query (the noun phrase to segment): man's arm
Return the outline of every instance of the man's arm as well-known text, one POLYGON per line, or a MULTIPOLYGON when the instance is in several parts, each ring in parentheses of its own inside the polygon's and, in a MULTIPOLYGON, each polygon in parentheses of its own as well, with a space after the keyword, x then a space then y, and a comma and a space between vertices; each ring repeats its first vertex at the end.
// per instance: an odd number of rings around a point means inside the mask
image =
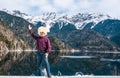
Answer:
POLYGON ((51 44, 49 38, 47 41, 47 51, 45 55, 46 55, 47 58, 48 56, 51 51, 51 44))
POLYGON ((32 31, 32 27, 30 25, 28 26, 30 35, 35 39, 37 39, 37 36, 34 35, 32 31))

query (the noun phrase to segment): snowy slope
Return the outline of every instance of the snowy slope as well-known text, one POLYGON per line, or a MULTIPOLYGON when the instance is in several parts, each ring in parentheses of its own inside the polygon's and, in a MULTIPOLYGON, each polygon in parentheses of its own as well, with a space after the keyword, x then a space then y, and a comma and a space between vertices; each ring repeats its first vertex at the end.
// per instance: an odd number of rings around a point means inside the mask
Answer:
POLYGON ((75 15, 70 18, 70 21, 74 24, 76 24, 74 25, 78 28, 76 29, 83 29, 85 25, 86 25, 91 22, 95 23, 94 24, 91 28, 95 28, 93 27, 99 22, 106 19, 110 19, 111 17, 109 15, 97 14, 93 13, 93 14, 86 13, 86 14, 79 13, 75 15))
POLYGON ((106 19, 110 19, 112 18, 108 15, 98 14, 92 13, 94 14, 90 13, 92 14, 88 13, 84 13, 72 14, 65 14, 57 15, 55 12, 45 13, 43 15, 39 16, 34 16, 23 13, 17 10, 11 11, 9 11, 5 9, 1 10, 4 11, 12 15, 17 16, 23 18, 31 23, 35 24, 34 25, 38 22, 42 22, 46 24, 47 24, 48 29, 54 24, 57 22, 60 22, 60 24, 59 24, 62 29, 62 23, 68 24, 69 23, 70 23, 76 26, 77 29, 83 29, 88 23, 92 22, 95 24, 90 28, 94 28, 94 26, 99 22, 106 19))

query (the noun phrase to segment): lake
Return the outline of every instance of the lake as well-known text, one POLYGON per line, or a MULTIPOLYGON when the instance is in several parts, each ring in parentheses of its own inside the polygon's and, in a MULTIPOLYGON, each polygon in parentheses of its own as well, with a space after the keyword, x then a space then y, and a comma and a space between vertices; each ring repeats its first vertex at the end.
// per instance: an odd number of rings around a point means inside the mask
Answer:
MULTIPOLYGON (((80 51, 74 52, 65 52, 53 51, 49 56, 49 60, 51 67, 51 73, 56 76, 59 75, 69 76, 78 75, 87 75, 104 76, 108 76, 108 75, 112 76, 116 76, 120 75, 120 52, 87 52, 78 52, 80 51)), ((31 51, 27 51, 22 52, 18 51, 19 52, 14 51, 12 52, 0 52, 0 75, 18 75, 23 76, 36 75, 37 66, 35 52, 31 51)), ((43 72, 46 76, 45 68, 44 70, 44 63, 43 65, 43 72)))

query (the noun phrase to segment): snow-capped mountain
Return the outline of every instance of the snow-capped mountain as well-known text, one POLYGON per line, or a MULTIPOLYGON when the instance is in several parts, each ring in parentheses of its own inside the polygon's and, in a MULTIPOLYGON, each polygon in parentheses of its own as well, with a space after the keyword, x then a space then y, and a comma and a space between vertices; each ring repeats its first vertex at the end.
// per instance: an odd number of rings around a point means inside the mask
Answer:
POLYGON ((74 25, 78 28, 76 29, 83 29, 88 23, 92 22, 95 24, 90 28, 94 28, 94 27, 97 23, 101 21, 109 18, 109 19, 112 18, 108 15, 98 14, 93 13, 93 14, 86 13, 86 14, 79 13, 75 15, 70 18, 70 21, 74 24, 76 24, 74 25))
POLYGON ((92 13, 94 14, 90 13, 92 14, 88 13, 83 13, 73 14, 71 15, 67 14, 57 15, 55 12, 45 13, 43 15, 39 16, 34 16, 23 13, 17 10, 11 11, 9 11, 5 9, 2 10, 12 15, 24 18, 26 20, 31 23, 35 25, 39 22, 42 22, 48 25, 45 25, 49 28, 48 29, 52 26, 57 22, 59 22, 60 29, 61 28, 63 27, 63 23, 66 24, 70 23, 76 26, 77 29, 82 29, 89 23, 93 23, 93 26, 92 24, 91 28, 95 28, 93 27, 99 22, 106 19, 110 19, 112 18, 108 15, 98 14, 92 13))
POLYGON ((106 35, 100 35, 104 32, 112 37, 114 41, 117 39, 119 39, 119 37, 113 37, 120 34, 111 34, 110 32, 116 31, 114 33, 120 32, 115 30, 120 28, 117 27, 120 25, 118 19, 118 23, 116 20, 113 22, 118 24, 113 24, 109 19, 111 18, 109 16, 103 15, 97 14, 99 15, 93 14, 82 14, 80 13, 71 15, 67 14, 63 15, 58 15, 55 13, 54 12, 50 13, 46 13, 40 16, 32 16, 22 13, 21 13, 18 11, 8 12, 12 14, 5 13, 7 12, 0 11, 0 19, 6 23, 14 32, 16 34, 24 40, 26 41, 27 40, 28 44, 30 42, 30 45, 32 45, 32 43, 26 39, 30 39, 29 38, 28 32, 28 28, 27 26, 31 23, 35 24, 35 28, 34 26, 33 29, 37 36, 37 27, 42 25, 42 24, 47 26, 50 31, 47 35, 55 37, 66 43, 70 43, 67 45, 70 45, 72 48, 84 50, 117 50, 117 48, 113 48, 114 47, 114 43, 113 45, 107 38, 106 35), (77 28, 77 23, 78 23, 82 24, 80 26, 79 24, 77 28), (101 29, 100 33, 99 34, 98 30, 101 29), (106 30, 102 29, 105 27, 106 30), (40 23, 38 24, 36 26, 36 23, 40 23), (82 29, 83 30, 78 30, 78 29, 82 29), (112 49, 111 47, 108 46, 112 46, 112 49), (15 16, 16 14, 17 16, 17 17, 15 16), (104 21, 107 20, 109 20, 108 21, 104 21), (114 25, 115 25, 117 26, 115 27, 114 25), (112 31, 110 30, 113 29, 112 31), (18 16, 19 14, 19 18, 18 16), (111 25, 111 29, 110 27, 111 25), (13 13, 14 12, 16 13, 13 13), (43 24, 44 23, 46 24, 43 24), (90 29, 91 28, 93 29, 90 29), (108 48, 105 48, 106 47, 108 48))

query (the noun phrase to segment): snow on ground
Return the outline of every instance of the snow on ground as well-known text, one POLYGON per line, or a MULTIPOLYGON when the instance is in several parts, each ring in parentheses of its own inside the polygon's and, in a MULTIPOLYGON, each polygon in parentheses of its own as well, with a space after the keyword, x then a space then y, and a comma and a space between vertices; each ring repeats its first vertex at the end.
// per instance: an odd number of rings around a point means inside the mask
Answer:
MULTIPOLYGON (((50 78, 120 78, 120 76, 92 76, 87 75, 83 76, 53 76, 50 78)), ((49 77, 43 76, 0 76, 0 78, 47 78, 49 77)))

